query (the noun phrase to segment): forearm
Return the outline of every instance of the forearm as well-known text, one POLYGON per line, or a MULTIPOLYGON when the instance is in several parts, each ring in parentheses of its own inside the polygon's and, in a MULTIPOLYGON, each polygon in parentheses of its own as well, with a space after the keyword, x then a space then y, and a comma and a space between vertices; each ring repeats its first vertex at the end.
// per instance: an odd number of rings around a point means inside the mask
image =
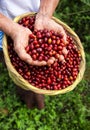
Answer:
POLYGON ((59 0, 41 0, 40 7, 38 14, 41 14, 50 18, 51 18, 59 2, 59 0))
POLYGON ((13 32, 17 29, 15 28, 18 27, 18 24, 13 22, 13 21, 2 14, 0 12, 0 30, 1 30, 8 35, 12 37, 13 36, 13 32))

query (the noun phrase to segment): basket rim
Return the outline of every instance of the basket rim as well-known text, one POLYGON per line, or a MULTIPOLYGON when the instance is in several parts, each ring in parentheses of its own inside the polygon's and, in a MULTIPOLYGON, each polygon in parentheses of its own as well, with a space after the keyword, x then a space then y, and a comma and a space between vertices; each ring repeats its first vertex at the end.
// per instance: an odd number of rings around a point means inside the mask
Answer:
MULTIPOLYGON (((53 20, 56 20, 54 21, 62 25, 66 30, 67 31, 69 31, 73 37, 75 40, 75 38, 77 39, 79 44, 82 57, 82 62, 83 62, 80 70, 76 79, 73 83, 73 84, 69 86, 64 89, 58 90, 46 90, 38 88, 32 85, 21 76, 16 70, 13 66, 10 60, 10 58, 8 54, 7 43, 7 38, 6 34, 4 35, 3 42, 3 49, 5 60, 9 73, 10 76, 16 84, 17 80, 16 79, 15 80, 16 76, 20 78, 17 78, 22 82, 21 86, 19 87, 21 87, 24 89, 29 90, 31 90, 35 92, 40 94, 51 95, 63 94, 72 90, 76 87, 78 83, 82 80, 85 69, 86 62, 85 60, 85 56, 84 49, 79 38, 75 32, 65 23, 55 17, 52 17, 53 20), (23 88, 22 85, 23 86, 25 86, 23 88)), ((22 18, 26 16, 32 16, 36 14, 35 12, 31 13, 26 13, 22 15, 17 16, 14 20, 14 22, 17 22, 22 18)))

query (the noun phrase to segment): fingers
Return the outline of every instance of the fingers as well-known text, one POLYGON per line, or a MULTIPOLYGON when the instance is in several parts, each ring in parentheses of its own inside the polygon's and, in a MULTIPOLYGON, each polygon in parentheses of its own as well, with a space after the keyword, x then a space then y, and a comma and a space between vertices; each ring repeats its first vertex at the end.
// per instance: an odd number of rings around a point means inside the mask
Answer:
POLYGON ((24 47, 19 46, 21 47, 18 46, 14 48, 16 49, 15 50, 18 55, 19 56, 21 60, 31 63, 32 61, 32 59, 28 53, 26 53, 26 49, 25 51, 24 47))
POLYGON ((47 25, 47 29, 50 30, 54 30, 54 31, 59 33, 63 36, 62 40, 63 38, 63 42, 67 43, 67 36, 65 31, 63 27, 64 26, 62 26, 51 19, 48 23, 47 25))
POLYGON ((53 57, 51 57, 47 62, 48 67, 49 66, 54 63, 56 59, 53 57))
POLYGON ((45 61, 37 61, 39 60, 34 61, 28 53, 27 54, 25 49, 21 47, 19 50, 19 47, 16 51, 21 60, 22 60, 28 63, 28 64, 40 66, 43 66, 47 64, 45 61))
POLYGON ((64 43, 67 44, 67 35, 64 29, 61 25, 57 25, 57 32, 61 34, 62 34, 63 37, 62 38, 64 43))
POLYGON ((47 62, 45 61, 41 61, 35 60, 37 61, 33 61, 29 64, 40 66, 48 65, 47 64, 47 62))
POLYGON ((65 46, 62 51, 63 54, 66 55, 68 54, 68 51, 65 46))

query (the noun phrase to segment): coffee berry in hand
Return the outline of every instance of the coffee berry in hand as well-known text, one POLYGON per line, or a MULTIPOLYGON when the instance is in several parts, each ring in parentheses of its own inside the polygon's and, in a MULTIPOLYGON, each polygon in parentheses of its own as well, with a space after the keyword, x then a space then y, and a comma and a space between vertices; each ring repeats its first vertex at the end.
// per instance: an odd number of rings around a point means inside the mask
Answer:
POLYGON ((25 27, 29 28, 32 32, 34 34, 30 34, 29 38, 29 42, 27 48, 26 46, 26 51, 32 58, 34 60, 42 61, 42 60, 46 61, 48 65, 50 65, 54 63, 54 61, 55 61, 59 60, 60 62, 64 61, 64 56, 67 55, 68 52, 66 48, 65 49, 66 43, 64 43, 63 39, 63 35, 59 33, 55 32, 52 30, 46 30, 48 29, 40 30, 36 30, 35 32, 34 27, 35 17, 33 16, 31 17, 27 17, 23 18, 19 21, 19 25, 20 24, 25 27))
POLYGON ((62 37, 63 39, 63 36, 51 30, 52 31, 45 30, 47 29, 41 30, 35 30, 34 32, 34 24, 35 18, 34 16, 30 17, 29 16, 24 18, 23 18, 18 22, 23 26, 27 27, 34 33, 29 35, 29 42, 27 47, 26 48, 26 52, 32 56, 33 60, 37 60, 41 61, 44 60, 48 62, 50 60, 54 62, 49 66, 49 65, 42 66, 38 66, 30 65, 20 59, 14 50, 13 42, 11 38, 9 36, 8 39, 8 50, 11 62, 14 67, 20 75, 32 85, 36 87, 41 89, 52 90, 59 90, 64 89, 69 86, 73 84, 73 83, 76 79, 79 72, 79 69, 81 61, 81 54, 74 41, 71 36, 70 37, 67 33, 67 44, 63 42, 62 37), (52 59, 53 57, 53 61, 52 59))

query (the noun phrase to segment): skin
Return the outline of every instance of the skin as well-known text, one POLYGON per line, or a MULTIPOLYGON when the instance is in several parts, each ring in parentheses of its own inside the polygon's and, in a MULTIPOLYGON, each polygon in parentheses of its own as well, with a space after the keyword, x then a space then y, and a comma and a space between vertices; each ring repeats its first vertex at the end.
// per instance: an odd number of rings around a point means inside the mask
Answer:
POLYGON ((58 4, 59 0, 51 0, 53 1, 45 0, 41 0, 40 10, 39 11, 36 17, 35 25, 35 29, 39 29, 37 30, 42 29, 55 30, 53 31, 58 32, 62 34, 63 34, 64 37, 63 38, 64 42, 66 42, 66 35, 65 31, 62 26, 58 24, 53 20, 52 21, 52 16, 58 4))
MULTIPOLYGON (((28 40, 29 36, 32 32, 27 28, 21 26, 14 22, 13 21, 2 14, 0 12, 0 30, 1 30, 11 37, 13 39, 14 43, 14 48, 19 57, 26 62, 33 65, 37 65, 40 66, 48 64, 44 61, 33 61, 31 57, 26 53, 25 48, 28 44, 28 40)), ((52 2, 49 0, 41 0, 39 12, 37 14, 35 24, 35 29, 43 29, 45 28, 49 30, 54 30, 63 34, 64 36, 64 42, 66 42, 66 34, 62 26, 61 26, 54 22, 51 18, 58 4, 59 0, 52 0, 52 2)))

